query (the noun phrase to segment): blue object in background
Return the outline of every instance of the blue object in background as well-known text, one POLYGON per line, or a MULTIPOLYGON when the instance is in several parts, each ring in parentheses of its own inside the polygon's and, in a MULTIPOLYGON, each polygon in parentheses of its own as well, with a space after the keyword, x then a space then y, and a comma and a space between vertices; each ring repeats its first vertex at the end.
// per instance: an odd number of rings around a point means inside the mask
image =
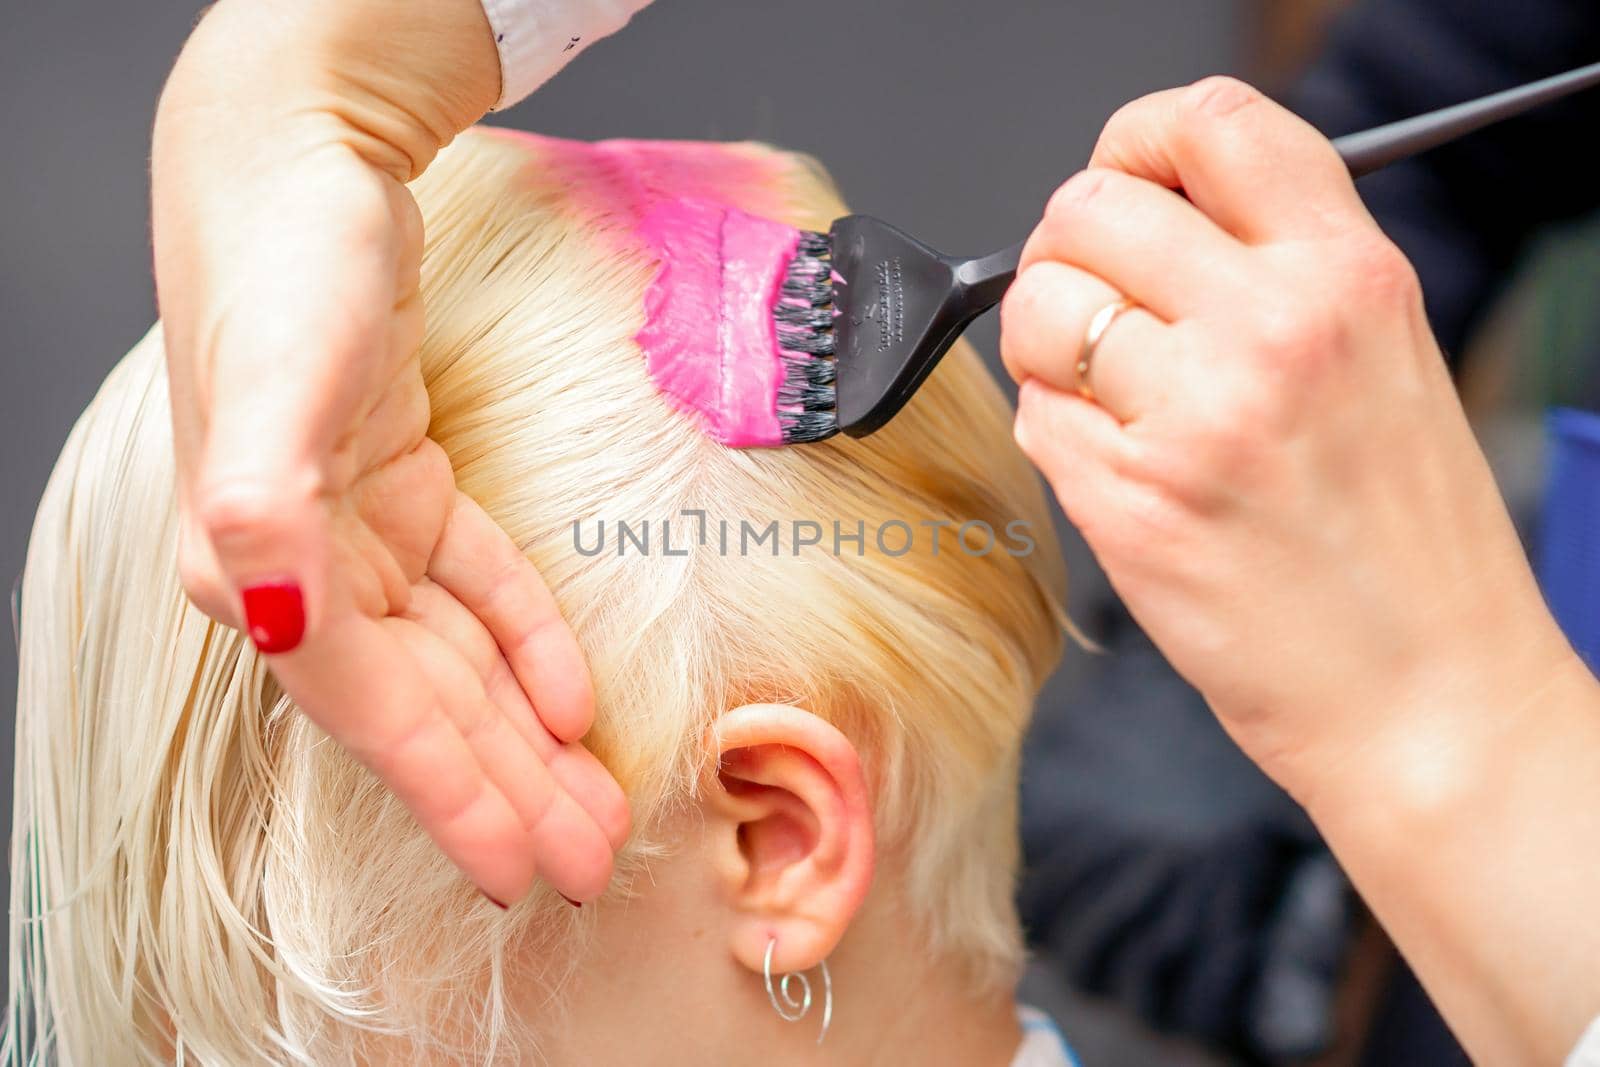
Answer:
POLYGON ((1546 420, 1549 450, 1548 475, 1538 542, 1538 577, 1549 606, 1571 642, 1593 670, 1600 674, 1600 414, 1568 408, 1552 409, 1546 420))

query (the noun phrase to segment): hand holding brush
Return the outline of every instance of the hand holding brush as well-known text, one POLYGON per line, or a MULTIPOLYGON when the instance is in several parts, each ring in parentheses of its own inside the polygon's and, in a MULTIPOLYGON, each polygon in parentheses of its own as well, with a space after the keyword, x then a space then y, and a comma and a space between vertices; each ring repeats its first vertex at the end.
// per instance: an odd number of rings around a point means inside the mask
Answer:
MULTIPOLYGON (((858 214, 836 220, 828 234, 803 233, 785 284, 793 288, 776 306, 780 347, 786 350, 787 393, 779 400, 784 444, 821 440, 840 432, 861 437, 881 427, 902 407, 969 323, 1000 300, 1015 277, 1023 244, 983 257, 947 257, 880 219, 858 214)), ((1556 76, 1333 141, 1333 147, 1351 176, 1358 177, 1550 102, 1600 84, 1600 62, 1556 76)), ((1171 188, 1184 189, 1177 175, 1165 174, 1157 179, 1171 188)), ((1198 125, 1179 136, 1204 136, 1205 127, 1198 125)))
POLYGON ((1207 702, 1239 746, 1303 805, 1476 1063, 1560 1063, 1600 1009, 1600 852, 1600 687, 1551 619, 1428 324, 1417 275, 1361 204, 1342 155, 1311 127, 1246 85, 1220 78, 1136 101, 1108 123, 1087 169, 1060 188, 1018 257, 1018 274, 1002 305, 1002 357, 1020 386, 1016 434, 1140 625, 1207 702))

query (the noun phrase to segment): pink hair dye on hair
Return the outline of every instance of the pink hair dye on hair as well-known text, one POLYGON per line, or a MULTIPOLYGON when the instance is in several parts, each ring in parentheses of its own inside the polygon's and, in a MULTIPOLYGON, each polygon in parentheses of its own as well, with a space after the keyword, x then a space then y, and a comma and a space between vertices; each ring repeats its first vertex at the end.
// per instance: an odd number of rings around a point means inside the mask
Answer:
POLYGON ((773 310, 784 273, 799 240, 799 230, 734 206, 735 201, 775 212, 780 160, 712 143, 613 141, 587 143, 516 134, 539 147, 540 165, 561 170, 581 207, 622 223, 622 239, 653 257, 658 270, 645 296, 645 323, 636 335, 653 382, 674 404, 696 416, 708 436, 731 447, 778 446, 784 442, 778 416, 778 391, 784 375, 773 310))
POLYGON ((661 264, 645 299, 646 323, 636 336, 652 378, 663 392, 700 416, 708 433, 722 444, 738 447, 782 445, 777 395, 784 376, 773 311, 786 264, 793 254, 800 234, 793 228, 710 201, 686 199, 657 203, 644 218, 640 229, 661 264))

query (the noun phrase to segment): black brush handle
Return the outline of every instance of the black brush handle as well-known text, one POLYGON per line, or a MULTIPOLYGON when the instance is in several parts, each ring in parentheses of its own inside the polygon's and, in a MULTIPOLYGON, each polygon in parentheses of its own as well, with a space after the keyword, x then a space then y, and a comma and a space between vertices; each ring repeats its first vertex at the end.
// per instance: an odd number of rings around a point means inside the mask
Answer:
MULTIPOLYGON (((1391 164, 1442 145, 1487 126, 1593 86, 1600 85, 1600 62, 1457 105, 1334 139, 1333 144, 1354 178, 1359 178, 1391 164)), ((976 314, 997 304, 1014 278, 1024 244, 1020 243, 1008 249, 961 263, 956 274, 976 314)))
POLYGON ((1600 61, 1574 70, 1467 102, 1336 139, 1333 143, 1354 177, 1358 178, 1396 162, 1439 146, 1492 124, 1600 83, 1600 61))
POLYGON ((997 304, 1014 280, 1025 241, 983 257, 964 261, 956 270, 957 281, 965 286, 964 293, 977 314, 997 304))

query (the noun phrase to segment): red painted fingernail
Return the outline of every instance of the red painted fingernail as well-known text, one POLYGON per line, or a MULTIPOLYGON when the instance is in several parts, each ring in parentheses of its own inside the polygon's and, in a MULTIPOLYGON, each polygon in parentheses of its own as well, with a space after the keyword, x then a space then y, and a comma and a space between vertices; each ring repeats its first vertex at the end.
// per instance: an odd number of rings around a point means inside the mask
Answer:
POLYGON ((508 910, 508 905, 496 899, 480 889, 480 893, 490 902, 502 910, 508 910))
POLYGON ((583 905, 577 901, 567 897, 563 894, 558 894, 564 900, 575 908, 581 909, 583 905))
POLYGON ((302 594, 298 584, 291 581, 253 585, 243 590, 242 597, 249 636, 261 652, 271 654, 288 652, 299 644, 305 632, 305 620, 302 594))

